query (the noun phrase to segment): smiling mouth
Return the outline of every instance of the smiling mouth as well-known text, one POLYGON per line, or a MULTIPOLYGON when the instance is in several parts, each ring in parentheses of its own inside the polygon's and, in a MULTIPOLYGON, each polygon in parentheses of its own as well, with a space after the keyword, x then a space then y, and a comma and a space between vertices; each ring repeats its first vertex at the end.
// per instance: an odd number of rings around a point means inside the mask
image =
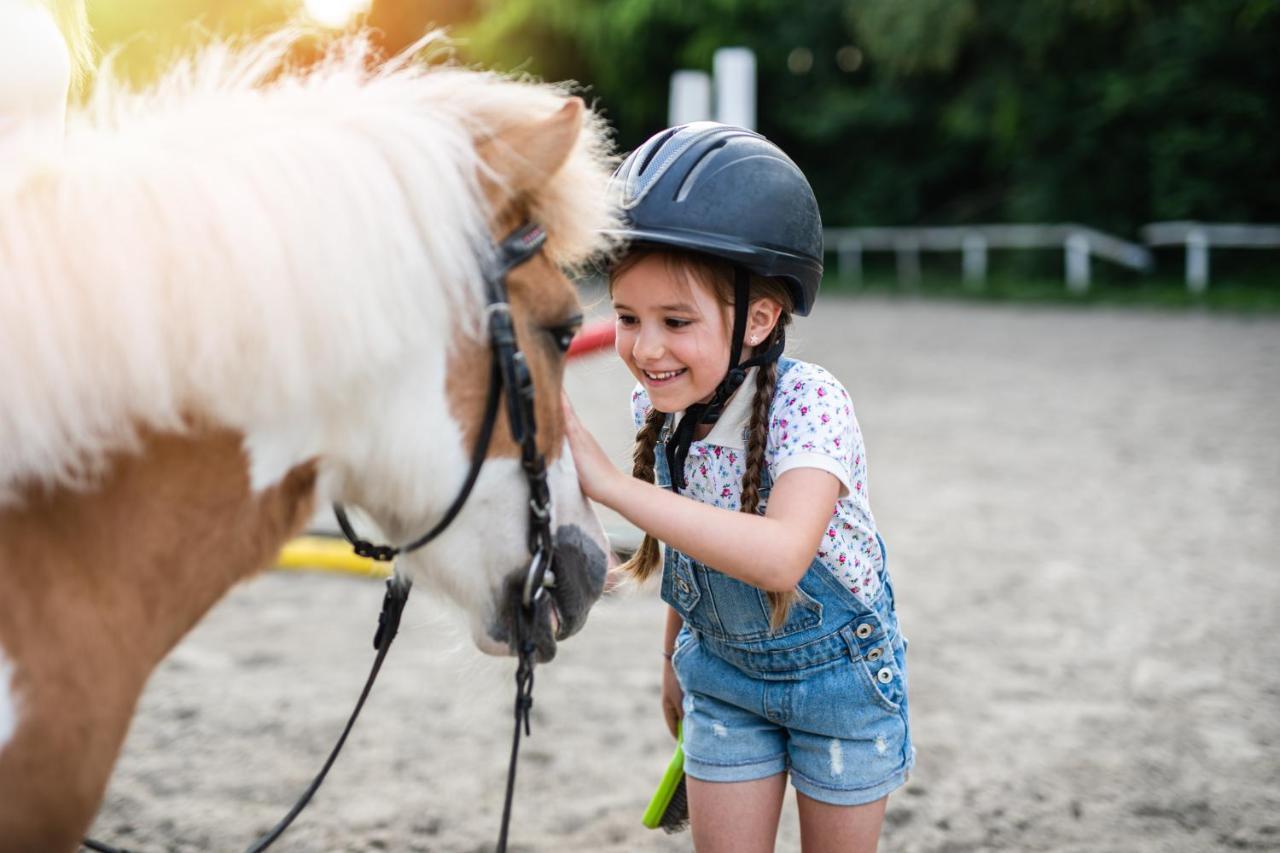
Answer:
POLYGON ((680 376, 687 372, 687 369, 680 369, 676 370, 656 372, 645 370, 643 372, 647 380, 651 383, 664 383, 680 376))

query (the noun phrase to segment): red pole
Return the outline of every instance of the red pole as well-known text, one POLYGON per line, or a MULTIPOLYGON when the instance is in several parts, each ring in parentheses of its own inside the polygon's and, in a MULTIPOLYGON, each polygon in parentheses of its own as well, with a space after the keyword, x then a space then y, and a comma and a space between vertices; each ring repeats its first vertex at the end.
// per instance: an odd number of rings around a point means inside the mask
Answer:
POLYGON ((613 320, 601 320, 584 326, 573 339, 567 354, 568 358, 573 359, 614 345, 616 328, 613 320))

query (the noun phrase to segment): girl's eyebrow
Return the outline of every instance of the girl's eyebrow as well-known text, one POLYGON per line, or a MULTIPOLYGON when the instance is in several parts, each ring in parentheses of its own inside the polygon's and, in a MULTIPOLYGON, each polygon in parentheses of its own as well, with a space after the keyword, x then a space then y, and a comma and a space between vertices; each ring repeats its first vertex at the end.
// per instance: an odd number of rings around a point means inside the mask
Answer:
MULTIPOLYGON (((660 310, 664 311, 682 313, 696 313, 696 308, 690 303, 681 302, 656 306, 660 310)), ((615 302, 614 305, 615 310, 621 310, 634 311, 635 310, 623 303, 615 302)))

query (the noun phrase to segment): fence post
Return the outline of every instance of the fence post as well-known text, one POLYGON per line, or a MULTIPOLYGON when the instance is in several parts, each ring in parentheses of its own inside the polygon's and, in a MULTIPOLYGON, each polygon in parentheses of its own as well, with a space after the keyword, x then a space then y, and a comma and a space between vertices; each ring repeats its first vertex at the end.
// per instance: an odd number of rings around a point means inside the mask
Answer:
POLYGON ((965 236, 962 242, 962 260, 963 278, 965 285, 971 289, 980 290, 984 288, 987 271, 987 244, 985 238, 979 234, 973 233, 965 236))
POLYGON ((713 55, 713 72, 715 91, 715 112, 717 121, 752 129, 756 127, 757 87, 757 69, 755 53, 748 47, 725 47, 715 51, 713 55))
POLYGON ((899 239, 895 244, 895 250, 897 257, 897 272, 899 286, 911 290, 918 289, 921 279, 921 270, 919 252, 919 244, 915 237, 899 239))
POLYGON ((671 75, 668 111, 668 126, 674 126, 692 122, 709 120, 712 116, 712 83, 710 75, 703 71, 691 70, 677 70, 671 75))
POLYGON ((1186 284, 1189 292, 1195 295, 1201 295, 1207 290, 1209 271, 1209 242, 1206 233, 1201 229, 1195 229, 1188 232, 1186 238, 1186 284))
POLYGON ((1068 289, 1072 294, 1081 295, 1088 291, 1090 282, 1090 259, 1088 238, 1082 234, 1076 233, 1069 236, 1065 242, 1066 281, 1068 289))
POLYGON ((837 246, 837 271, 839 279, 844 286, 859 288, 863 285, 862 254, 861 241, 853 237, 846 237, 839 240, 837 246))

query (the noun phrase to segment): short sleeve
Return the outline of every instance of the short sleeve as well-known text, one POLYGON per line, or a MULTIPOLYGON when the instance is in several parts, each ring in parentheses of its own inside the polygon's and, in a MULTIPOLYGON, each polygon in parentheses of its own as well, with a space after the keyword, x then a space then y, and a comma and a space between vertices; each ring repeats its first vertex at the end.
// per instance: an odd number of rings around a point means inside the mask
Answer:
POLYGON ((833 474, 841 483, 841 497, 847 496, 853 489, 855 460, 862 459, 861 437, 847 390, 829 372, 815 365, 802 365, 784 374, 771 407, 766 459, 774 481, 788 470, 805 467, 823 470, 833 474))
POLYGON ((633 390, 630 398, 633 423, 637 432, 642 428, 649 413, 652 409, 652 405, 647 394, 642 385, 637 384, 633 390))

